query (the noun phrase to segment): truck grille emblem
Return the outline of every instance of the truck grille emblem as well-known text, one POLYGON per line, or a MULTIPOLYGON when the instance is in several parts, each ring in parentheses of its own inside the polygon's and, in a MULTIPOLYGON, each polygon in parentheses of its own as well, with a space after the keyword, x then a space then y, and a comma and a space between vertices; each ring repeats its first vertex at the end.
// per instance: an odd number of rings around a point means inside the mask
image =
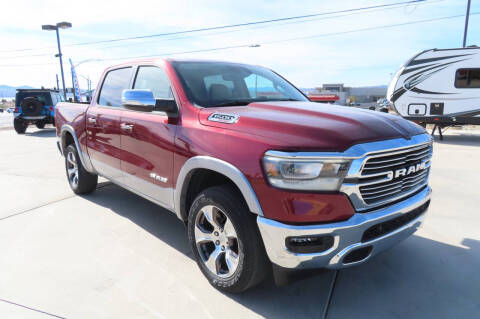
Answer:
POLYGON ((412 165, 405 168, 398 169, 394 171, 394 178, 404 177, 419 171, 426 169, 430 166, 430 160, 427 160, 422 162, 415 165, 412 165))

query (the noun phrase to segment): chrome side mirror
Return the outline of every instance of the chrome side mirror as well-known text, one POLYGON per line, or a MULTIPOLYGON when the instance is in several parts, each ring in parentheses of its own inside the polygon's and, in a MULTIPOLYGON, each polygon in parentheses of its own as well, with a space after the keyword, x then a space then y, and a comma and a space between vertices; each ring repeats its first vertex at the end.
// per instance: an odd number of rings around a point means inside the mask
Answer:
POLYGON ((151 90, 145 89, 127 89, 123 90, 121 98, 122 105, 123 107, 133 109, 145 111, 154 111, 156 104, 156 100, 151 90))

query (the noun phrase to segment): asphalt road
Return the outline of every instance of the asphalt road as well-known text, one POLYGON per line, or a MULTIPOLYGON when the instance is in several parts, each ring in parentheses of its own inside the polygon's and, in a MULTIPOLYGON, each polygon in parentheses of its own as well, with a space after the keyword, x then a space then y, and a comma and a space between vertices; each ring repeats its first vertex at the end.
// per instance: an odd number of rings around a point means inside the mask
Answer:
POLYGON ((101 182, 97 191, 89 196, 74 196, 67 184, 62 159, 55 146, 55 133, 53 129, 38 130, 31 126, 25 135, 18 135, 12 130, 0 130, 0 318, 258 318, 322 318, 330 291, 332 296, 327 318, 475 318, 480 314, 480 213, 477 205, 480 193, 480 131, 470 131, 465 133, 449 132, 444 142, 435 142, 431 184, 434 191, 432 202, 424 227, 410 238, 366 264, 337 272, 325 271, 299 275, 298 279, 286 286, 276 287, 271 280, 257 288, 240 295, 223 294, 212 288, 203 277, 196 265, 189 250, 183 225, 174 215, 135 195, 105 181, 101 182))

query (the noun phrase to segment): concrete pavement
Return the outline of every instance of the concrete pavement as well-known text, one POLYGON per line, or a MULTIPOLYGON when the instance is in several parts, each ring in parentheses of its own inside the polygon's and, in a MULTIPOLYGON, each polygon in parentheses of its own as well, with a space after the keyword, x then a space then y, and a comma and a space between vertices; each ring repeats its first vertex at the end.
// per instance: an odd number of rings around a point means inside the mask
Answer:
MULTIPOLYGON (((94 194, 75 197, 68 187, 61 158, 55 144, 54 129, 40 130, 30 127, 27 135, 18 135, 12 130, 0 131, 0 288, 0 318, 179 318, 184 317, 207 318, 322 318, 334 272, 320 272, 282 287, 275 287, 270 280, 256 289, 240 295, 223 294, 212 288, 203 277, 192 258, 183 225, 174 215, 143 199, 103 180, 94 194)), ((480 261, 480 217, 476 206, 480 191, 480 170, 477 165, 480 154, 480 132, 471 131, 460 136, 455 130, 441 143, 435 143, 431 183, 434 193, 431 207, 424 228, 401 244, 364 265, 338 272, 327 318, 447 318, 476 317, 480 312, 480 278, 477 271, 480 261)))

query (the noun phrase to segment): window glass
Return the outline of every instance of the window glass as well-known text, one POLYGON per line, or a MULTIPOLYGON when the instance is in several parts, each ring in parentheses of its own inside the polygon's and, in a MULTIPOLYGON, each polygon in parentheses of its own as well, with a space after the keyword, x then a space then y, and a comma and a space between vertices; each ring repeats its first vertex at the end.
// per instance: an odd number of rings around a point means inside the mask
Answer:
POLYGON ((52 105, 52 102, 51 97, 49 92, 45 92, 25 91, 18 91, 16 95, 16 97, 15 102, 17 107, 19 107, 24 99, 28 97, 34 97, 41 102, 44 106, 48 106, 52 105))
POLYGON ((173 61, 172 64, 186 90, 187 95, 192 102, 200 106, 207 107, 238 105, 247 105, 252 102, 292 100, 297 101, 308 101, 306 97, 297 89, 275 73, 268 69, 256 66, 232 63, 216 62, 197 62, 173 61))
POLYGON ((139 67, 135 81, 134 89, 150 89, 156 99, 172 99, 173 97, 168 77, 163 69, 158 67, 148 66, 139 67))
POLYGON ((118 107, 121 106, 121 97, 122 91, 129 88, 130 79, 131 73, 131 68, 123 68, 114 70, 108 72, 103 83, 98 101, 100 105, 110 106, 114 106, 118 107))
POLYGON ((283 94, 279 89, 277 89, 272 81, 264 77, 257 74, 252 74, 245 78, 245 83, 247 86, 249 93, 252 98, 262 98, 260 97, 269 98, 277 98, 284 99, 289 97, 283 94))
POLYGON ((476 68, 478 69, 460 69, 456 71, 455 86, 457 88, 480 88, 480 68, 476 68))

